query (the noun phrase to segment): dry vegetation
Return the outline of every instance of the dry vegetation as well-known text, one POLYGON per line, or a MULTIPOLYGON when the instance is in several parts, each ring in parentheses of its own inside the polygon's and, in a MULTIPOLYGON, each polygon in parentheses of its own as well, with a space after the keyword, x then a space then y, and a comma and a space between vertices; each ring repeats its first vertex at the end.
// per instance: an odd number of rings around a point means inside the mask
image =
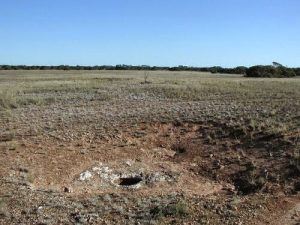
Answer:
POLYGON ((299 148, 300 132, 300 78, 269 79, 265 78, 246 78, 239 75, 232 75, 186 72, 100 71, 0 71, 0 224, 283 224, 299 224, 300 184, 299 148))

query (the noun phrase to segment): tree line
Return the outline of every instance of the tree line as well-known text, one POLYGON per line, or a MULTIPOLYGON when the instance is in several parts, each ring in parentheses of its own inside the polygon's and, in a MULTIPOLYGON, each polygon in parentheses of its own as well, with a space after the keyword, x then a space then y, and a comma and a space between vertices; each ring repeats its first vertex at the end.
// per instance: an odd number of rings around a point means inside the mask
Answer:
POLYGON ((277 78, 290 77, 300 76, 300 68, 290 68, 286 67, 281 64, 277 62, 273 62, 272 65, 263 65, 253 66, 247 69, 245 75, 248 77, 273 77, 277 78))
POLYGON ((221 73, 238 74, 242 74, 246 72, 247 67, 225 68, 217 66, 213 67, 196 67, 184 66, 180 65, 175 67, 159 66, 154 66, 142 65, 138 66, 121 64, 123 65, 119 65, 111 66, 113 65, 89 66, 79 66, 81 65, 73 66, 68 65, 50 66, 41 66, 35 65, 31 66, 25 65, 0 65, 0 70, 146 70, 153 71, 157 70, 178 71, 198 71, 202 72, 221 73))
POLYGON ((274 62, 273 61, 273 65, 265 66, 261 65, 250 67, 241 66, 233 68, 224 68, 219 66, 209 67, 196 67, 186 66, 180 65, 175 67, 159 66, 155 66, 141 65, 137 66, 131 65, 119 65, 111 66, 113 65, 89 66, 82 66, 78 65, 74 66, 68 65, 48 66, 42 65, 43 66, 35 65, 30 66, 26 65, 0 65, 0 70, 137 70, 154 71, 158 70, 173 71, 189 71, 208 72, 212 73, 235 74, 243 74, 248 77, 287 77, 300 76, 300 68, 289 68, 285 67, 278 63, 274 62))

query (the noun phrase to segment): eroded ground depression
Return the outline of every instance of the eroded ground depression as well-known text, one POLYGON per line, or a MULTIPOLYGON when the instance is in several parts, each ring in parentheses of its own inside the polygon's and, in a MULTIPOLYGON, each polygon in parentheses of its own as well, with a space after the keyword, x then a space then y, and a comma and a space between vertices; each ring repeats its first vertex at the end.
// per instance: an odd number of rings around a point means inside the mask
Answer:
POLYGON ((143 84, 143 73, 131 71, 89 72, 60 72, 2 71, 0 78, 1 89, 6 91, 1 95, 0 172, 0 224, 7 224, 274 224, 278 223, 295 224, 299 221, 299 162, 299 79, 252 80, 241 77, 195 73, 184 73, 156 72, 151 74, 149 83, 143 84), (12 82, 16 85, 16 90, 7 87, 12 82))

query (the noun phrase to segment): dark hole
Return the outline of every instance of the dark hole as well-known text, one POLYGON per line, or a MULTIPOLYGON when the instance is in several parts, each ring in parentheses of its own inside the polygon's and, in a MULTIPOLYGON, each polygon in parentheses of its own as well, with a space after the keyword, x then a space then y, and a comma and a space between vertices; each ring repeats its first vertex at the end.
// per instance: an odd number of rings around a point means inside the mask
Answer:
POLYGON ((120 178, 120 181, 119 185, 125 186, 129 186, 137 184, 142 181, 142 178, 140 177, 130 177, 126 178, 120 178))
POLYGON ((186 153, 187 150, 185 146, 181 145, 175 145, 175 147, 174 145, 172 149, 177 153, 175 154, 181 154, 186 153))
POLYGON ((185 148, 181 146, 182 147, 178 147, 177 151, 180 155, 181 154, 186 152, 186 149, 185 148))

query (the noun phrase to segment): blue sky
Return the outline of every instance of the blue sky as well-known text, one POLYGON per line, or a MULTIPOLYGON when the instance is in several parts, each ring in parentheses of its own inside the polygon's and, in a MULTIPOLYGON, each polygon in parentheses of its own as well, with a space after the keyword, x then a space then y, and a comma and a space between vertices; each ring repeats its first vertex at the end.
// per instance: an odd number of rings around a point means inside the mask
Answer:
POLYGON ((300 66, 300 0, 146 0, 8 0, 0 0, 0 64, 57 65, 63 64, 78 65, 128 64, 137 65, 161 65, 172 66, 176 65, 209 66, 219 65, 226 67, 230 67, 242 65, 269 64, 274 60, 288 66, 300 66))

